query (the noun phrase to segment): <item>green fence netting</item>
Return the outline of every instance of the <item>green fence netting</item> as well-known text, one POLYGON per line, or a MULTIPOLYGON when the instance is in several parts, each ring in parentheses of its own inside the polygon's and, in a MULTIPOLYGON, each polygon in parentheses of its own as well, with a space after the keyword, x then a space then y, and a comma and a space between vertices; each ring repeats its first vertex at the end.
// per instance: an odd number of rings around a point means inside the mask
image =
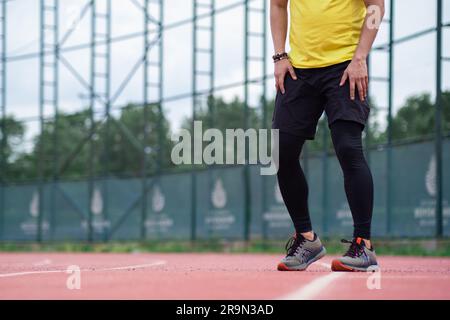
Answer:
MULTIPOLYGON (((92 181, 63 181, 40 184, 9 184, 2 186, 4 202, 1 206, 1 239, 11 241, 35 241, 38 235, 39 209, 43 212, 41 221, 42 239, 52 241, 87 240, 89 235, 88 220, 90 211, 92 218, 92 237, 93 241, 151 239, 244 239, 246 216, 244 168, 240 166, 230 167, 214 167, 196 172, 165 174, 157 177, 124 179, 117 178, 99 179, 92 181), (88 196, 92 189, 92 197, 88 196)), ((420 237, 431 237, 435 235, 436 225, 435 209, 436 197, 436 164, 433 141, 419 143, 395 146, 392 150, 392 169, 389 180, 387 169, 387 150, 383 148, 372 150, 369 157, 375 185, 375 195, 373 221, 373 236, 420 237), (386 202, 388 189, 392 198, 390 216, 386 208, 386 202)), ((352 217, 345 197, 342 172, 334 154, 314 156, 302 160, 309 183, 310 191, 309 202, 311 216, 315 230, 322 235, 338 236, 352 236, 352 217)), ((293 232, 292 225, 281 196, 275 176, 261 176, 259 166, 251 166, 250 171, 250 230, 252 238, 281 239, 293 232)), ((450 139, 445 139, 443 147, 443 215, 444 235, 450 236, 450 139)))

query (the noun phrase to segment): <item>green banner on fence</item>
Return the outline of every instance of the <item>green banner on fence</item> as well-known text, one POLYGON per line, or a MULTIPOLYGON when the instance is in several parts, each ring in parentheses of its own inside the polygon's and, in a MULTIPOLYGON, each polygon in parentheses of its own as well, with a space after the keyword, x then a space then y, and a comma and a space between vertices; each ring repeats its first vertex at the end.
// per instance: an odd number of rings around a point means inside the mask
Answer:
POLYGON ((197 195, 196 199, 197 203, 197 239, 213 238, 243 239, 244 234, 244 179, 243 167, 234 167, 232 168, 215 168, 197 173, 197 195))
MULTIPOLYGON (((190 239, 192 229, 197 239, 243 239, 245 228, 245 183, 243 166, 214 168, 195 172, 195 180, 192 173, 167 174, 145 179, 140 178, 126 179, 112 178, 90 181, 61 181, 42 184, 12 184, 3 186, 2 239, 13 241, 34 241, 38 240, 39 222, 41 222, 41 239, 51 241, 88 240, 88 214, 92 214, 92 237, 94 241, 112 240, 161 239, 190 239), (195 216, 195 228, 191 225, 195 216), (44 215, 39 219, 40 209, 44 215), (197 186, 193 190, 193 180, 197 186), (194 215, 191 208, 196 208, 194 215)), ((390 180, 386 170, 387 156, 386 148, 370 151, 370 166, 374 177, 375 191, 373 222, 373 236, 420 237, 434 236, 436 231, 436 160, 434 152, 434 145, 431 141, 392 147, 392 170, 390 180), (391 181, 392 215, 387 217, 386 202, 388 180, 391 181)), ((301 159, 309 184, 309 206, 314 229, 322 235, 351 237, 353 223, 350 209, 345 196, 342 172, 336 157, 329 155, 301 159), (324 160, 326 165, 328 174, 323 176, 324 160)), ((251 166, 250 171, 250 230, 253 238, 285 238, 293 232, 292 224, 281 195, 276 176, 261 176, 259 166, 251 166)), ((443 146, 443 213, 444 235, 450 234, 450 140, 446 139, 443 146)))

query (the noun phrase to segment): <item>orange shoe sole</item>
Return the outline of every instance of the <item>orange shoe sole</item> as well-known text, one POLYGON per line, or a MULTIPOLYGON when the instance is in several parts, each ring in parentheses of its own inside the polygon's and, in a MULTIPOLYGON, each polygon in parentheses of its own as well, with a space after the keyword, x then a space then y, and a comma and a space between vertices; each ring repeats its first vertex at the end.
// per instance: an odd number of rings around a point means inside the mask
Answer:
POLYGON ((303 270, 291 269, 288 267, 283 263, 279 263, 277 267, 277 270, 280 271, 305 271, 303 270))
POLYGON ((332 263, 331 267, 332 271, 345 272, 352 272, 357 271, 350 267, 346 266, 336 259, 337 260, 333 260, 332 263))

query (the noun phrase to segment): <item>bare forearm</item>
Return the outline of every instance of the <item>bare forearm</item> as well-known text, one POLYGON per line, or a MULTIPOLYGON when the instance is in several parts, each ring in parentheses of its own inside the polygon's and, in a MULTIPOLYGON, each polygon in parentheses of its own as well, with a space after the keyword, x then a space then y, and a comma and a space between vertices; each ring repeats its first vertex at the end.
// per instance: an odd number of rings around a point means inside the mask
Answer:
POLYGON ((360 38, 359 43, 354 55, 354 60, 365 60, 370 52, 378 32, 379 28, 379 23, 382 19, 384 15, 384 0, 365 0, 366 5, 368 10, 362 29, 360 38))
POLYGON ((288 0, 271 0, 270 13, 271 26, 272 36, 274 48, 275 53, 280 53, 285 51, 286 42, 288 27, 288 12, 287 10, 288 0))

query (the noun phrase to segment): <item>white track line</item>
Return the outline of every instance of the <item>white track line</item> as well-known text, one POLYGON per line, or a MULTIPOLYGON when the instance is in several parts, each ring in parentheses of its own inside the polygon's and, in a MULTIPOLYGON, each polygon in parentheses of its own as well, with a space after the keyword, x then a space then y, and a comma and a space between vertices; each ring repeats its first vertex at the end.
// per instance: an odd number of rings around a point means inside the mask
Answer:
POLYGON ((0 278, 14 277, 21 276, 36 274, 40 274, 57 273, 64 273, 67 271, 65 270, 49 270, 45 271, 32 271, 20 272, 14 273, 0 274, 0 278))
POLYGON ((168 262, 162 260, 161 261, 157 261, 149 264, 136 265, 132 266, 116 267, 109 268, 97 269, 94 271, 113 271, 122 270, 135 269, 139 269, 151 267, 155 266, 164 265, 168 262))
MULTIPOLYGON (((110 271, 126 270, 133 269, 141 269, 146 268, 163 265, 164 265, 168 262, 162 260, 146 264, 135 265, 119 267, 104 268, 98 269, 93 268, 87 269, 82 269, 81 272, 110 271)), ((67 269, 63 270, 52 270, 32 271, 28 271, 13 273, 0 274, 0 278, 5 278, 23 276, 37 274, 61 273, 66 273, 67 269)))
MULTIPOLYGON (((280 300, 308 300, 312 299, 317 296, 320 292, 332 283, 332 282, 341 277, 346 273, 343 272, 333 272, 324 276, 318 277, 320 278, 315 279, 306 285, 295 291, 289 294, 278 299, 280 300)), ((331 269, 331 265, 324 263, 319 264, 325 267, 330 270, 331 269)))

